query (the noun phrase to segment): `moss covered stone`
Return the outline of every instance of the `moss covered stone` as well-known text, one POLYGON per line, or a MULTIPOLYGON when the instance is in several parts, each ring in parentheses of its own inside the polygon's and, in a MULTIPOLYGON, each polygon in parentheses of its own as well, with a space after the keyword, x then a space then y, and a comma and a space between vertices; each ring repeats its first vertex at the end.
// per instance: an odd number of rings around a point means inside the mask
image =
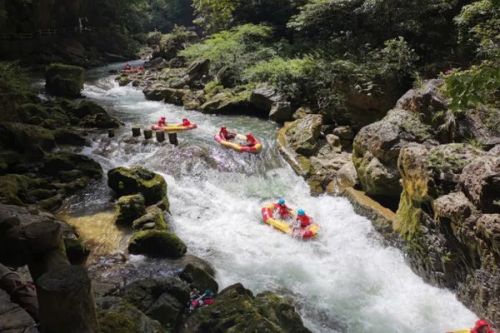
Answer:
POLYGON ((196 265, 193 263, 188 263, 185 267, 179 276, 182 279, 187 282, 193 287, 197 288, 199 290, 204 290, 209 289, 214 292, 218 292, 218 284, 215 280, 213 276, 208 272, 200 265, 196 265))
POLYGON ((164 212, 159 208, 155 206, 150 206, 152 207, 148 207, 147 212, 143 215, 134 220, 132 224, 133 229, 138 230, 147 230, 151 229, 160 230, 168 230, 168 227, 164 217, 164 212))
POLYGON ((91 178, 98 179, 102 177, 102 169, 99 163, 86 156, 68 152, 57 152, 55 153, 48 154, 44 163, 43 170, 46 174, 54 176, 58 175, 62 171, 79 170, 82 174, 91 178))
POLYGON ((135 194, 131 195, 123 196, 118 199, 116 206, 116 223, 120 225, 128 226, 132 226, 133 221, 137 219, 146 213, 145 202, 144 197, 140 194, 135 194))
POLYGON ((146 205, 151 205, 163 200, 166 198, 167 190, 167 185, 165 179, 160 175, 139 166, 130 168, 120 167, 113 169, 108 172, 108 184, 119 196, 131 194, 140 193, 145 197, 146 205))
POLYGON ((183 241, 174 234, 168 231, 152 230, 145 230, 143 231, 139 231, 135 233, 130 240, 128 248, 129 252, 133 254, 141 254, 152 257, 161 258, 172 258, 174 259, 182 257, 186 252, 186 246, 183 241))
POLYGON ((34 153, 34 152, 39 154, 40 150, 48 150, 55 147, 55 138, 52 131, 39 126, 25 124, 14 122, 5 122, 0 124, 0 147, 7 149, 11 149, 20 152, 34 153))
POLYGON ((81 67, 56 63, 47 66, 45 74, 46 82, 46 90, 52 95, 73 98, 79 97, 84 83, 84 69, 81 67))

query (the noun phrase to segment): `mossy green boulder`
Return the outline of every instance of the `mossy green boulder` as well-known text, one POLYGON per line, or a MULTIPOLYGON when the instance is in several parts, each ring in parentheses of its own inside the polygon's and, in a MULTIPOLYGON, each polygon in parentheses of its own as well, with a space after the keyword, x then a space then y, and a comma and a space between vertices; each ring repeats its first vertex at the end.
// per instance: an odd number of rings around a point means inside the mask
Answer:
POLYGON ((144 215, 146 213, 145 202, 144 197, 140 194, 129 195, 123 196, 119 198, 116 204, 116 223, 120 225, 127 226, 132 226, 133 221, 144 215))
POLYGON ((138 230, 148 230, 152 229, 159 230, 167 230, 168 228, 167 224, 164 217, 164 211, 159 208, 155 206, 150 206, 152 207, 148 207, 147 212, 133 221, 132 224, 133 229, 138 230))
POLYGON ((150 171, 142 167, 137 166, 130 168, 120 167, 113 169, 108 172, 108 184, 119 196, 139 193, 144 196, 146 205, 151 205, 163 200, 165 200, 167 192, 167 184, 164 178, 158 174, 150 171))
POLYGON ((179 277, 190 284, 190 286, 202 291, 208 289, 212 290, 214 292, 218 292, 218 284, 211 273, 206 270, 200 265, 197 265, 193 263, 188 263, 180 274, 179 277))
POLYGON ((84 80, 84 69, 81 67, 56 63, 47 66, 45 74, 47 92, 52 95, 72 98, 76 98, 80 96, 80 93, 83 88, 84 80))
POLYGON ((150 257, 159 258, 167 258, 176 259, 182 257, 186 252, 186 246, 182 240, 173 233, 171 232, 159 230, 146 230, 135 232, 129 242, 128 249, 131 254, 142 254, 150 257))
POLYGON ((40 150, 49 150, 55 147, 55 138, 52 131, 39 126, 25 124, 14 122, 4 122, 0 124, 0 147, 6 149, 11 149, 20 152, 40 155, 40 150))
POLYGON ((240 284, 235 284, 221 291, 217 297, 214 304, 209 306, 198 309, 187 319, 181 331, 183 333, 192 333, 238 332, 245 333, 261 332, 278 333, 306 333, 311 331, 305 328, 300 317, 295 310, 293 305, 285 298, 273 293, 264 293, 254 297, 251 291, 246 289, 240 284))
POLYGON ((102 169, 99 163, 86 156, 68 152, 55 152, 47 155, 42 169, 43 172, 49 175, 54 176, 58 175, 62 172, 67 172, 75 170, 80 171, 82 175, 95 179, 100 179, 102 176, 102 169))
POLYGON ((97 304, 99 308, 97 312, 97 316, 99 324, 99 333, 164 333, 164 330, 159 322, 150 318, 133 305, 122 299, 117 297, 105 297, 97 300, 97 304))

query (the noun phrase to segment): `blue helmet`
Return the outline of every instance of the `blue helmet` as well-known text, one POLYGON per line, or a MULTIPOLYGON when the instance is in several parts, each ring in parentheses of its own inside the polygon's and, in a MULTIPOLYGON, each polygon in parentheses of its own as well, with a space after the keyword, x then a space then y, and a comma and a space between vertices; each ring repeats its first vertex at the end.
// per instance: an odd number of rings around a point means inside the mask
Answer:
POLYGON ((298 209, 297 214, 298 216, 302 216, 305 215, 305 211, 302 209, 298 209))
POLYGON ((283 205, 285 204, 285 199, 281 198, 278 200, 278 204, 283 205))

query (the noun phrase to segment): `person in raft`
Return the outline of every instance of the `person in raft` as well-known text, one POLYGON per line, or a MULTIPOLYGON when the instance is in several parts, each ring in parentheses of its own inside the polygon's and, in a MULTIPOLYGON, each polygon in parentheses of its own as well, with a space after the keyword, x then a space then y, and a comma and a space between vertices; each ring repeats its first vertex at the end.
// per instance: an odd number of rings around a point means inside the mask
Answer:
POLYGON ((488 321, 481 319, 476 322, 475 327, 471 329, 471 333, 495 333, 488 321))
POLYGON ((280 198, 277 203, 274 204, 274 208, 278 211, 278 213, 282 219, 287 219, 291 217, 291 212, 290 208, 286 205, 285 200, 286 199, 280 198))
POLYGON ((124 70, 131 70, 131 68, 132 68, 130 64, 127 63, 124 67, 124 70))
POLYGON ((192 125, 191 124, 191 123, 187 118, 183 118, 185 119, 182 119, 182 125, 187 127, 188 126, 192 125))
POLYGON ((251 132, 246 135, 246 145, 250 147, 252 147, 256 145, 258 143, 256 139, 251 132))
POLYGON ((302 209, 298 209, 297 214, 296 223, 297 227, 304 228, 305 228, 311 224, 312 222, 311 218, 307 215, 306 215, 304 210, 302 209))
POLYGON ((236 136, 236 134, 231 132, 227 131, 226 127, 221 127, 219 134, 219 136, 223 139, 227 141, 234 139, 236 136))
POLYGON ((158 128, 159 127, 163 127, 167 125, 166 121, 166 117, 160 117, 160 118, 157 123, 158 128))

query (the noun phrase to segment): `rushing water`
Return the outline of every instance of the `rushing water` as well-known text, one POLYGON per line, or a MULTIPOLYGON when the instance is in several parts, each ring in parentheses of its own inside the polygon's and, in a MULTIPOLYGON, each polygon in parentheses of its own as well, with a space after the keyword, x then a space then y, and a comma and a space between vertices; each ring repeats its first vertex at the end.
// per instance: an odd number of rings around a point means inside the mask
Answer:
MULTIPOLYGON (((471 325, 476 318, 449 291, 429 286, 411 271, 399 250, 382 245, 369 220, 356 214, 347 200, 330 196, 312 197, 305 182, 293 172, 278 153, 275 140, 276 125, 267 121, 246 117, 211 116, 158 102, 146 101, 141 91, 131 87, 119 87, 106 72, 110 67, 92 72, 83 92, 86 96, 104 106, 126 124, 113 140, 100 135, 86 152, 101 163, 105 169, 120 165, 142 165, 164 175, 167 180, 175 230, 188 246, 188 251, 210 261, 218 272, 217 278, 222 287, 239 281, 256 293, 266 290, 274 290, 290 296, 294 299, 307 327, 316 332, 360 332, 383 333, 397 332, 436 333, 471 325), (266 202, 283 195, 292 206, 301 207, 322 226, 319 239, 307 242, 299 241, 272 229, 261 222, 260 207, 266 202), (126 143, 132 124, 147 127, 162 115, 166 116, 168 121, 177 121, 185 117, 198 124, 199 129, 179 135, 180 146, 174 147, 166 143, 126 143), (242 132, 251 131, 264 140, 264 149, 261 155, 244 155, 222 148, 215 143, 213 136, 222 124, 242 132)), ((109 191, 87 194, 92 202, 86 206, 103 205, 109 200, 109 191)))

